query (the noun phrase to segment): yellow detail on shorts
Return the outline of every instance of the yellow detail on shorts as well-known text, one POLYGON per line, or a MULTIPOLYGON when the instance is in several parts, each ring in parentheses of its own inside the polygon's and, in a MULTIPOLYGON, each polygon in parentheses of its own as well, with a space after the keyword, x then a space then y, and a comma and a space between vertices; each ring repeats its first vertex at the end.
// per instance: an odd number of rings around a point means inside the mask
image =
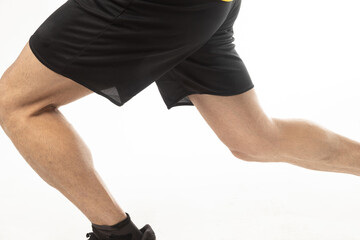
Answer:
POLYGON ((230 2, 234 0, 220 0, 226 2, 230 2))

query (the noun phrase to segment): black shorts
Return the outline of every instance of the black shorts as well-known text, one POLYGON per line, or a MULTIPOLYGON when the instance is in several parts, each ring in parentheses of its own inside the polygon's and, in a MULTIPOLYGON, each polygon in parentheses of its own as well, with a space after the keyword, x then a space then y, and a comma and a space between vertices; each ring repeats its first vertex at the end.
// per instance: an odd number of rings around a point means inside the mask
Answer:
POLYGON ((242 93, 254 87, 246 68, 243 62, 236 52, 233 34, 233 25, 239 12, 241 0, 68 0, 45 20, 29 39, 29 43, 32 51, 43 64, 52 70, 86 87, 96 93, 105 97, 115 104, 121 106, 145 88, 155 81, 162 97, 168 109, 182 105, 194 105, 187 96, 191 94, 208 94, 228 96, 242 93))

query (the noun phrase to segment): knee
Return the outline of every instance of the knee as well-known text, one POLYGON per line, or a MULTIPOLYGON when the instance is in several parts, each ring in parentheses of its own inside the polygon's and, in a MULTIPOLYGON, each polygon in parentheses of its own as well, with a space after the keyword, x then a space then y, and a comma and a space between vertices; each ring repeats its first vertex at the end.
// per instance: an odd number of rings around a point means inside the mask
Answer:
POLYGON ((234 156, 239 159, 247 161, 264 162, 277 162, 281 160, 281 152, 280 135, 278 130, 275 128, 273 129, 268 129, 267 134, 256 136, 252 136, 247 139, 239 139, 236 143, 231 145, 231 149, 229 146, 229 149, 234 156))
POLYGON ((257 142, 253 142, 254 146, 242 145, 235 149, 230 149, 231 153, 237 158, 242 160, 254 162, 276 162, 280 160, 280 153, 277 149, 277 146, 275 142, 271 143, 265 142, 264 143, 262 139, 257 142))
POLYGON ((8 128, 21 126, 24 120, 26 120, 30 117, 39 115, 45 112, 56 110, 59 107, 52 103, 52 99, 49 94, 44 97, 40 95, 36 95, 39 94, 23 85, 27 82, 27 78, 23 81, 19 81, 20 78, 26 78, 26 73, 25 75, 19 71, 19 67, 13 64, 4 72, 0 79, 0 126, 8 128))

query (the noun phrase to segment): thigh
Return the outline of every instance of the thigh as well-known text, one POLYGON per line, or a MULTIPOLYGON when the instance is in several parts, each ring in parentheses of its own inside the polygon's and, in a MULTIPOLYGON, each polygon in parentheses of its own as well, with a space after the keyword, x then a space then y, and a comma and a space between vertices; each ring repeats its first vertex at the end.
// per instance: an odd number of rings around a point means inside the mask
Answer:
POLYGON ((33 114, 40 110, 50 106, 57 107, 67 104, 91 93, 92 91, 66 77, 62 76, 43 65, 34 55, 29 47, 27 42, 17 58, 11 66, 6 71, 0 81, 1 108, 8 113, 13 112, 19 112, 23 114, 33 114))
POLYGON ((262 147, 270 146, 276 136, 276 130, 272 121, 263 110, 260 104, 254 87, 252 89, 244 93, 231 96, 221 96, 205 94, 193 94, 189 95, 189 98, 199 112, 219 138, 231 150, 239 152, 248 152, 255 151, 262 147))

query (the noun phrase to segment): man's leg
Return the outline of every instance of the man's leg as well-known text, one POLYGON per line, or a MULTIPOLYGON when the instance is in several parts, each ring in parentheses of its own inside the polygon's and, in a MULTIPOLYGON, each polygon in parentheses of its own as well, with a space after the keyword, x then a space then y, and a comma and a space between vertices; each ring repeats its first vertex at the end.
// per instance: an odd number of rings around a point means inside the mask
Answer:
POLYGON ((353 174, 360 176, 360 143, 335 133, 308 120, 300 119, 281 119, 268 117, 262 109, 260 105, 254 88, 244 93, 232 96, 220 96, 204 94, 193 94, 188 96, 205 120, 214 131, 219 138, 237 158, 248 161, 267 162, 285 162, 310 169, 315 170, 336 172, 353 174))
POLYGON ((5 132, 28 163, 39 175, 44 180, 51 186, 57 189, 82 211, 91 222, 100 225, 113 225, 125 219, 126 215, 116 202, 107 189, 93 165, 91 153, 81 138, 57 108, 92 93, 93 92, 77 83, 54 72, 42 65, 32 53, 27 43, 20 55, 4 74, 0 80, 0 124, 5 132))

